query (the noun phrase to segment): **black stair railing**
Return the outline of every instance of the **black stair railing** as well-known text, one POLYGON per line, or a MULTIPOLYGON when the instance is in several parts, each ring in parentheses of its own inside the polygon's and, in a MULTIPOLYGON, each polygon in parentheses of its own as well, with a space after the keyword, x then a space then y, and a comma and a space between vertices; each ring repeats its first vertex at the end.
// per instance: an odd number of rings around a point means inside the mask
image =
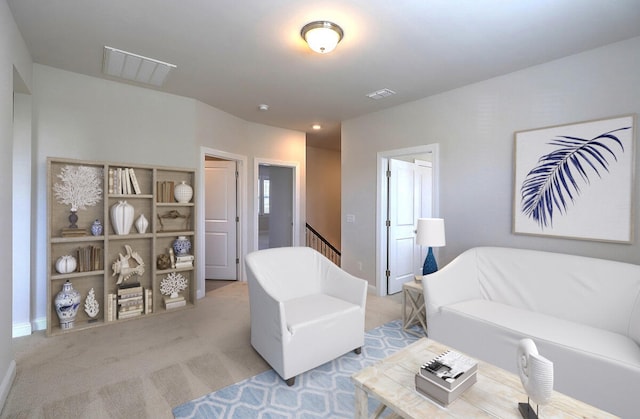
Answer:
POLYGON ((314 229, 307 223, 306 226, 306 246, 315 249, 329 259, 338 266, 341 266, 341 252, 332 245, 319 233, 314 229))

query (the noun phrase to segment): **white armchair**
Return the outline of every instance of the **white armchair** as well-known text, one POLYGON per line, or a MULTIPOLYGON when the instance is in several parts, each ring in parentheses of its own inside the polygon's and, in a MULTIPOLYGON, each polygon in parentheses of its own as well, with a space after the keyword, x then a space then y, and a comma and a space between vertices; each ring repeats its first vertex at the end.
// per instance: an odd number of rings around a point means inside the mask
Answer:
POLYGON ((364 342, 364 325, 367 282, 347 273, 316 251, 307 247, 284 247, 256 251, 247 255, 245 260, 249 287, 251 323, 251 344, 256 350, 289 385, 294 385, 295 376, 332 360, 352 350, 359 354, 364 342))

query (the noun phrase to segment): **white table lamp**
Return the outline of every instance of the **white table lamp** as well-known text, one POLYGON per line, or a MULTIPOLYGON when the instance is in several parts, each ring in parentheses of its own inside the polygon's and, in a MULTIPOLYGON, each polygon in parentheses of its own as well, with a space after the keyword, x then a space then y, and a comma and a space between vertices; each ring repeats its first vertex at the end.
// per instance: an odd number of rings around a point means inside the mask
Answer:
POLYGON ((427 275, 437 271, 438 270, 436 261, 431 247, 440 247, 446 245, 445 236, 444 220, 441 218, 420 218, 417 220, 416 239, 416 244, 418 245, 429 246, 428 253, 423 266, 423 275, 427 275))

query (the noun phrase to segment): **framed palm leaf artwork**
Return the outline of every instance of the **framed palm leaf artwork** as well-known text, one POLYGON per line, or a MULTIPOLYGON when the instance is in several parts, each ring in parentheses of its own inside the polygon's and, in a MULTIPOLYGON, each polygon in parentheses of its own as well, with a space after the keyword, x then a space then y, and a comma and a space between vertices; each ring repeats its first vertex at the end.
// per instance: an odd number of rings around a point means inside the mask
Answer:
POLYGON ((629 243, 633 240, 633 214, 635 114, 611 118, 517 132, 515 134, 515 169, 513 221, 513 231, 517 234, 541 235, 577 239, 629 243))

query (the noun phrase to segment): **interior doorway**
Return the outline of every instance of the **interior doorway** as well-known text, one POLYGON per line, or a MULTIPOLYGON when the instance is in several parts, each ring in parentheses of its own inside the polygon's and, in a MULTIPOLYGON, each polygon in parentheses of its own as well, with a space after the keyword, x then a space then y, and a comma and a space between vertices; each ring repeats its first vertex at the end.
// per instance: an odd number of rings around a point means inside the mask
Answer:
POLYGON ((420 273, 425 250, 415 244, 415 224, 418 217, 437 217, 439 213, 438 173, 439 165, 439 144, 429 145, 379 152, 378 159, 376 250, 377 267, 376 272, 376 291, 379 296, 400 292, 403 283, 413 279, 414 275, 420 273), (392 169, 396 172, 394 177, 391 173, 392 169))
POLYGON ((204 214, 205 232, 205 280, 238 280, 238 228, 239 218, 237 212, 237 189, 237 162, 209 156, 205 157, 205 210, 204 214))
POLYGON ((260 249, 300 245, 300 229, 299 225, 300 215, 300 181, 299 164, 295 162, 287 162, 265 159, 256 159, 254 168, 255 224, 254 247, 260 249))
POLYGON ((218 276, 224 280, 246 280, 244 272, 244 256, 247 252, 247 157, 201 146, 201 153, 199 177, 197 184, 197 206, 198 214, 204 214, 197 217, 198 227, 197 239, 202 245, 197 246, 196 260, 202 261, 196 264, 198 283, 198 298, 204 297, 206 292, 206 278, 218 276), (212 230, 211 220, 224 220, 229 220, 227 226, 231 231, 227 233, 212 230), (210 181, 215 176, 224 177, 225 183, 233 179, 235 190, 230 186, 212 186, 210 181), (226 273, 211 272, 216 267, 227 269, 226 273), (221 200, 219 196, 226 196, 221 200))
MULTIPOLYGON (((388 244, 387 259, 387 294, 394 294, 400 292, 404 283, 413 280, 415 276, 420 273, 423 259, 423 247, 416 245, 416 219, 424 217, 432 217, 432 166, 431 161, 420 159, 411 156, 404 159, 388 159, 387 194, 387 240, 388 244)), ((421 156, 430 160, 431 155, 421 156)))
POLYGON ((289 167, 266 164, 259 164, 258 183, 258 250, 277 247, 287 247, 293 245, 293 218, 294 206, 293 202, 294 190, 294 177, 293 168, 289 167))

